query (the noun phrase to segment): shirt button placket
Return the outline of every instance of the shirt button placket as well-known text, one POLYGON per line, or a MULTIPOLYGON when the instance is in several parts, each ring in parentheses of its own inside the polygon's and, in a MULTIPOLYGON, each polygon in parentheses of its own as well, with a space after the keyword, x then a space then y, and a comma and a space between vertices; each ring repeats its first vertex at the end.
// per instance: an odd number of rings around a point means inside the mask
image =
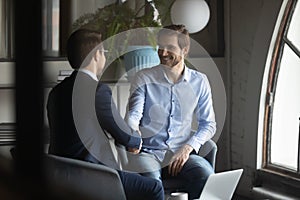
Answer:
MULTIPOLYGON (((171 102, 170 112, 169 121, 169 125, 168 134, 171 135, 172 120, 173 114, 172 115, 173 111, 173 105, 171 102)), ((173 101, 173 87, 171 84, 170 89, 171 93, 170 94, 170 99, 172 103, 173 101)))

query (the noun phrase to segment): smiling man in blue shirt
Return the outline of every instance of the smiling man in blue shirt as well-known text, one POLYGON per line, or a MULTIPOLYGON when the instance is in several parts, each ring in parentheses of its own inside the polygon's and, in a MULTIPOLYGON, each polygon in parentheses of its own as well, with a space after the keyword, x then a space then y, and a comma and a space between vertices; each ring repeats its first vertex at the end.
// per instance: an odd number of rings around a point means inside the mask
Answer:
MULTIPOLYGON (((142 155, 149 154, 153 157, 154 162, 158 162, 163 169, 144 173, 146 175, 161 180, 161 175, 166 176, 172 176, 185 182, 186 190, 189 194, 189 199, 198 198, 207 179, 210 174, 214 173, 212 166, 203 158, 197 154, 202 145, 214 135, 216 130, 215 114, 214 114, 211 90, 207 76, 197 71, 190 69, 185 65, 184 60, 189 51, 190 41, 188 32, 183 25, 171 25, 161 30, 158 34, 158 38, 160 65, 139 71, 136 75, 131 87, 128 108, 127 119, 128 123, 132 128, 141 132, 143 138, 142 155), (192 132, 192 123, 194 115, 198 123, 198 129, 192 132)), ((149 162, 141 157, 142 165, 153 165, 153 161, 149 162)))

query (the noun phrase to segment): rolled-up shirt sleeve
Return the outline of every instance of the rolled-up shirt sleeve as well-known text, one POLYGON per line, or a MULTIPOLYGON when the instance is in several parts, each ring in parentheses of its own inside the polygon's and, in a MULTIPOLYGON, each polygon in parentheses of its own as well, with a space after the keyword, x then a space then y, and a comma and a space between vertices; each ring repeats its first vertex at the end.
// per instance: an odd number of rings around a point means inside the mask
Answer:
POLYGON ((195 110, 195 114, 197 119, 198 124, 198 128, 193 135, 189 140, 187 143, 188 144, 193 147, 194 150, 198 153, 199 150, 201 146, 202 145, 207 141, 213 137, 216 131, 216 126, 215 115, 213 107, 212 95, 211 90, 208 79, 204 74, 203 77, 203 84, 201 89, 201 93, 199 97, 198 104, 195 110))

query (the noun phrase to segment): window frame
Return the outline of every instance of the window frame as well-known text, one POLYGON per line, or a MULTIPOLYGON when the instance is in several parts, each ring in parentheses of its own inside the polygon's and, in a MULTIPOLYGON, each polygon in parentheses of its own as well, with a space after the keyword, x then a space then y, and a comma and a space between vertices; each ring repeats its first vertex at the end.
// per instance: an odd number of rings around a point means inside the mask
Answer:
POLYGON ((6 55, 5 56, 0 58, 0 62, 7 62, 14 61, 14 47, 13 49, 14 43, 14 39, 13 41, 14 35, 13 36, 14 30, 14 8, 13 10, 14 4, 14 0, 2 0, 5 7, 5 13, 4 11, 5 18, 2 23, 4 23, 5 28, 4 32, 5 36, 4 35, 5 41, 0 41, 4 43, 5 43, 6 49, 4 50, 6 55))
MULTIPOLYGON (((52 35, 53 31, 53 25, 52 27, 53 21, 53 0, 43 0, 42 3, 42 15, 43 19, 45 16, 45 20, 42 24, 42 30, 43 38, 42 40, 43 46, 42 50, 45 57, 58 57, 60 54, 60 49, 56 50, 58 51, 53 50, 52 43, 53 45, 53 39, 52 35)), ((59 24, 60 22, 60 8, 59 1, 61 0, 56 0, 58 1, 59 17, 59 24)), ((60 32, 60 26, 58 31, 60 32)), ((60 35, 59 33, 59 37, 60 39, 60 35)), ((58 42, 59 43, 60 42, 59 39, 58 42)))
MULTIPOLYGON (((72 2, 68 0, 58 0, 59 2, 59 32, 58 51, 54 52, 54 51, 47 49, 45 52, 43 49, 43 61, 65 61, 67 60, 66 49, 67 38, 68 38, 72 30, 71 16, 71 12, 72 2)), ((51 21, 52 15, 51 11, 52 7, 52 0, 44 0, 47 4, 47 8, 46 8, 48 13, 51 13, 51 17, 47 15, 47 23, 50 24, 53 22, 51 21)), ((47 38, 52 38, 48 36, 51 36, 52 29, 47 29, 47 38)), ((51 45, 52 39, 49 40, 45 42, 47 42, 47 46, 51 45)))
POLYGON ((300 183, 300 153, 298 149, 298 162, 297 171, 292 170, 275 164, 271 163, 270 157, 271 153, 271 143, 272 113, 273 109, 272 107, 274 95, 276 91, 277 79, 279 71, 281 59, 283 54, 284 44, 287 44, 300 58, 300 53, 298 49, 288 40, 287 35, 288 30, 292 17, 294 11, 298 0, 288 0, 285 9, 283 17, 281 21, 276 40, 272 56, 269 72, 267 84, 266 99, 264 109, 265 109, 263 127, 263 143, 262 160, 262 164, 261 169, 257 170, 257 172, 254 183, 254 186, 263 186, 271 188, 278 190, 278 184, 281 186, 279 190, 287 192, 296 195, 300 195, 300 191, 298 191, 296 185, 300 183))
MULTIPOLYGON (((43 50, 43 58, 42 56, 43 61, 67 61, 66 54, 66 50, 65 50, 67 39, 71 32, 72 27, 71 18, 71 11, 72 3, 68 0, 59 0, 59 40, 58 42, 59 48, 58 52, 54 53, 48 50, 46 51, 43 50)), ((5 32, 4 41, 0 41, 4 43, 6 48, 3 57, 0 57, 0 62, 15 62, 14 43, 14 0, 2 0, 4 5, 5 5, 5 9, 3 21, 5 27, 4 34, 5 32)), ((48 11, 52 9, 50 5, 51 5, 51 0, 45 0, 48 4, 48 11)), ((47 18, 47 23, 49 23, 51 17, 50 14, 47 18)), ((52 30, 48 29, 47 33, 48 37, 52 30)), ((52 39, 45 42, 48 43, 52 43, 52 39)))

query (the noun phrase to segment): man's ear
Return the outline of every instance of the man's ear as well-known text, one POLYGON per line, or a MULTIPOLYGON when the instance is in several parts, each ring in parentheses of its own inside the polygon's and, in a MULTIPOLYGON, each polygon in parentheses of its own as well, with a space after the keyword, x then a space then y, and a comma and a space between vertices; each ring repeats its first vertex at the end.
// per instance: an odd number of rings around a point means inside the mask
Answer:
POLYGON ((187 57, 188 52, 188 48, 186 47, 185 46, 182 50, 182 52, 185 58, 186 57, 187 57))
POLYGON ((100 52, 101 51, 97 50, 94 55, 93 57, 95 61, 99 61, 100 57, 100 52))

